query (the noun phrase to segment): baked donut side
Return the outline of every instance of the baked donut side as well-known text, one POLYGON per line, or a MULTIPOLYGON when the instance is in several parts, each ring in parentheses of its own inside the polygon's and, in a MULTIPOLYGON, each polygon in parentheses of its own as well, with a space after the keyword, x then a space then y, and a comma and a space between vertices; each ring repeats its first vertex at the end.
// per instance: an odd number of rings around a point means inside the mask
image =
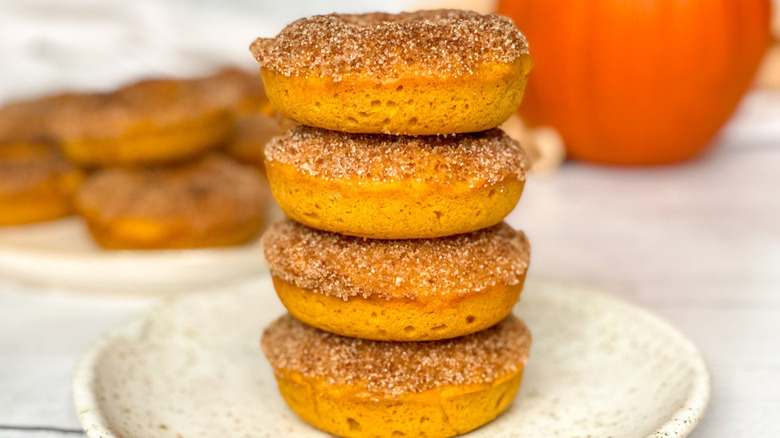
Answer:
POLYGON ((525 55, 511 64, 485 66, 464 77, 452 78, 419 78, 412 76, 389 81, 376 81, 365 78, 345 78, 338 82, 318 76, 285 76, 263 67, 262 74, 268 97, 280 113, 302 124, 351 133, 375 133, 425 135, 478 132, 499 126, 513 114, 521 102, 532 64, 530 56, 525 55))
POLYGON ((438 187, 432 188, 423 184, 407 183, 353 183, 349 181, 329 182, 308 176, 284 165, 266 164, 266 171, 276 200, 288 216, 312 227, 343 234, 376 239, 400 239, 433 238, 469 232, 491 226, 499 222, 513 210, 522 193, 524 182, 516 181, 495 184, 491 187, 473 188, 438 187))
POLYGON ((468 11, 432 10, 391 15, 378 13, 357 15, 335 14, 305 18, 290 24, 275 38, 259 39, 252 44, 251 51, 259 62, 268 97, 282 114, 306 125, 347 132, 425 135, 477 132, 496 127, 514 113, 522 98, 528 75, 533 65, 525 39, 509 19, 495 14, 483 15, 468 11))
POLYGON ((521 294, 530 255, 530 247, 523 233, 503 224, 473 233, 436 239, 388 241, 350 237, 312 229, 288 220, 272 225, 264 235, 262 242, 277 294, 290 313, 298 319, 312 326, 345 336, 388 341, 425 341, 458 337, 488 328, 508 315, 521 294))
POLYGON ((482 332, 452 340, 417 343, 388 343, 341 337, 306 326, 288 315, 282 317, 266 329, 262 341, 263 349, 273 368, 281 393, 290 407, 308 423, 329 433, 346 437, 401 436, 449 437, 465 433, 489 422, 510 406, 521 384, 523 367, 531 342, 531 336, 522 321, 513 316, 482 332))
POLYGON ((379 239, 433 238, 469 232, 495 225, 511 212, 521 196, 529 162, 520 145, 499 130, 449 136, 428 136, 424 137, 348 134, 303 126, 298 126, 284 135, 273 140, 266 146, 266 172, 275 198, 286 214, 297 221, 314 228, 350 235, 379 239))
POLYGON ((523 287, 524 275, 515 286, 497 286, 488 290, 455 299, 407 299, 399 298, 385 299, 374 296, 366 298, 354 297, 346 300, 318 293, 316 289, 304 288, 284 280, 277 276, 273 276, 273 284, 279 298, 288 311, 299 320, 323 330, 345 336, 382 341, 427 341, 453 338, 486 329, 508 314, 519 299, 523 287))
POLYGON ((91 137, 63 139, 62 150, 70 160, 82 166, 91 168, 103 166, 134 165, 155 165, 180 161, 207 151, 226 142, 232 135, 234 128, 234 119, 228 112, 220 112, 177 123, 161 129, 148 130, 149 125, 141 123, 129 128, 120 135, 105 138, 91 137))

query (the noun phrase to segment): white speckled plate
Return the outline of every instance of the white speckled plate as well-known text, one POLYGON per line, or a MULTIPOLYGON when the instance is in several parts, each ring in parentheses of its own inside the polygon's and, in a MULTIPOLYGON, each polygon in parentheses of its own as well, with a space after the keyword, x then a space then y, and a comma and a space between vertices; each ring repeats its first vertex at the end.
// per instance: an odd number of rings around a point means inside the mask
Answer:
MULTIPOLYGON (((81 220, 74 217, 61 220, 32 225, 12 227, 0 227, 0 275, 23 282, 66 290, 93 292, 133 294, 151 294, 170 293, 208 287, 230 282, 263 272, 267 269, 259 240, 243 246, 210 249, 172 250, 118 251, 101 249, 91 238, 81 220)), ((267 223, 283 215, 277 206, 270 208, 267 223)))
MULTIPOLYGON (((326 437, 297 418, 284 404, 258 342, 262 328, 284 311, 274 293, 268 276, 231 291, 182 297, 106 334, 93 345, 80 362, 74 376, 74 399, 80 420, 90 438, 216 437, 221 438, 294 436, 299 437, 326 437)), ((706 408, 710 391, 710 378, 703 359, 692 343, 669 325, 646 312, 597 293, 572 286, 529 280, 516 313, 525 319, 535 336, 521 391, 513 406, 494 422, 468 435, 472 437, 609 437, 622 438, 645 437, 665 438, 685 436, 694 428, 706 408)))

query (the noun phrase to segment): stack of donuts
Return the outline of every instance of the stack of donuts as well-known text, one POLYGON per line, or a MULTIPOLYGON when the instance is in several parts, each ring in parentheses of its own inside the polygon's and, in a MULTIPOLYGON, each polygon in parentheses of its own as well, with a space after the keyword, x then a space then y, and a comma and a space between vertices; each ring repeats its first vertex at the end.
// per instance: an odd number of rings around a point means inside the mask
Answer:
POLYGON ((520 199, 529 162, 521 146, 496 127, 517 110, 532 63, 525 39, 507 17, 454 10, 437 10, 398 14, 328 15, 301 19, 289 25, 275 38, 256 40, 250 48, 259 63, 268 97, 282 114, 302 124, 268 143, 265 154, 266 171, 275 199, 290 218, 271 226, 262 239, 276 292, 289 312, 266 328, 261 342, 287 404, 306 422, 331 434, 348 437, 405 436, 446 437, 461 434, 487 423, 508 408, 517 393, 531 341, 527 327, 510 312, 520 295, 529 261, 529 245, 525 235, 502 221, 520 199))
POLYGON ((96 242, 105 248, 130 249, 186 248, 237 245, 253 239, 259 234, 270 196, 266 183, 255 169, 238 163, 256 164, 263 161, 261 152, 268 135, 283 132, 273 116, 273 110, 256 75, 233 69, 226 69, 213 75, 191 79, 156 79, 139 81, 109 92, 95 93, 71 93, 12 103, 0 109, 0 225, 18 225, 56 219, 76 212, 83 218, 96 242))

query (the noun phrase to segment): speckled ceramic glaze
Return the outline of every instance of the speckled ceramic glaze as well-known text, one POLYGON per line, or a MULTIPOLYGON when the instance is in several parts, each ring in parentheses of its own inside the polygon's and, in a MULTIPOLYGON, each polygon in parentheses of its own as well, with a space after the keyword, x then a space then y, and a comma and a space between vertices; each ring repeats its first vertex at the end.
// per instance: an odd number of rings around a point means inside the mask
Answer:
MULTIPOLYGON (((327 436, 304 423, 284 404, 269 366, 259 348, 260 330, 284 311, 273 292, 270 279, 266 277, 234 291, 194 295, 174 301, 104 335, 84 356, 74 375, 74 398, 78 414, 89 437, 96 438, 216 437, 318 437, 327 436)), ((507 438, 512 437, 643 437, 664 438, 685 436, 693 429, 706 409, 710 391, 710 378, 704 362, 695 347, 677 331, 650 314, 597 293, 572 286, 529 280, 516 313, 530 326, 534 340, 520 393, 512 407, 495 421, 467 435, 471 437, 507 438)))

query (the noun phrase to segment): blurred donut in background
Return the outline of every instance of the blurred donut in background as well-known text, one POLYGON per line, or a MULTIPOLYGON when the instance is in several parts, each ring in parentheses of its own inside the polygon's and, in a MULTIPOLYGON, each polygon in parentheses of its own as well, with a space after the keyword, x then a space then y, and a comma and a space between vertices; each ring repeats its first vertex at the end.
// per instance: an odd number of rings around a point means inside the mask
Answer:
POLYGON ((72 214, 72 197, 83 181, 83 174, 69 163, 50 142, 20 142, 0 143, 0 226, 25 224, 57 219, 72 214))
POLYGON ((265 147, 268 142, 275 137, 283 134, 296 126, 295 122, 280 115, 270 116, 260 111, 243 117, 238 121, 234 138, 229 144, 226 151, 239 162, 253 166, 265 174, 265 147))
POLYGON ((80 94, 72 93, 64 93, 11 102, 0 108, 0 141, 11 142, 21 142, 36 141, 53 138, 55 135, 53 131, 52 120, 54 113, 64 106, 71 104, 80 98, 80 94))
POLYGON ((151 79, 134 83, 110 93, 96 93, 63 105, 54 115, 53 128, 55 136, 60 140, 65 155, 74 163, 87 167, 150 164, 176 161, 225 144, 232 136, 235 120, 227 99, 218 93, 209 93, 209 85, 197 80, 151 79))
POLYGON ((270 194, 266 183, 254 169, 237 163, 220 154, 212 154, 192 161, 164 166, 144 168, 118 168, 101 170, 88 179, 76 196, 77 211, 85 220, 92 235, 101 246, 112 249, 155 249, 217 247, 243 244, 255 238, 261 229, 270 194))

